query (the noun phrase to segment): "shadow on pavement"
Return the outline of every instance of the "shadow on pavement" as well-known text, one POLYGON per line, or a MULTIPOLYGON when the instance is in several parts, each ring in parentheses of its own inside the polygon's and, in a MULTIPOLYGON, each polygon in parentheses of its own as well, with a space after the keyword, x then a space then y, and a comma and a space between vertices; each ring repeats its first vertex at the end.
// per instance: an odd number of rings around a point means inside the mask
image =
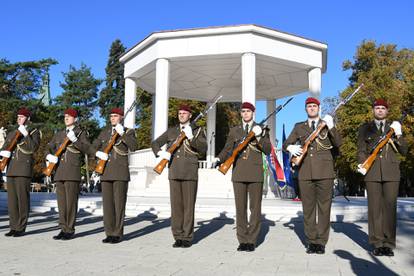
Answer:
POLYGON ((305 236, 303 220, 303 215, 302 211, 298 211, 297 213, 297 217, 291 218, 290 221, 283 224, 284 227, 287 227, 295 232, 296 235, 304 246, 306 247, 307 245, 306 236, 305 236))
POLYGON ((332 252, 341 258, 349 261, 353 272, 357 275, 362 276, 381 275, 388 276, 399 275, 388 268, 377 258, 373 257, 374 262, 369 261, 361 258, 356 257, 349 252, 344 250, 336 250, 332 252))
POLYGON ((222 228, 227 224, 232 225, 230 224, 234 224, 234 219, 230 218, 226 216, 226 212, 222 212, 219 216, 214 218, 210 220, 206 220, 197 222, 197 226, 195 228, 193 243, 194 244, 196 244, 210 235, 216 232, 222 228))
POLYGON ((275 221, 269 220, 265 218, 265 215, 262 215, 261 222, 261 228, 257 239, 256 246, 259 247, 265 240, 265 238, 269 231, 271 226, 273 227, 277 225, 276 224, 275 221))

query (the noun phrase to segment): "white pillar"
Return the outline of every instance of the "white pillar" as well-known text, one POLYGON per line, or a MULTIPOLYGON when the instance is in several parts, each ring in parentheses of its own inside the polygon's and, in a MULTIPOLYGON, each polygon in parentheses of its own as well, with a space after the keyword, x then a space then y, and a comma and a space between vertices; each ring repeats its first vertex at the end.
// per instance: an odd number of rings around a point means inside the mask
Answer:
POLYGON ((241 60, 242 66, 242 102, 249 102, 256 106, 256 58, 255 54, 251 53, 244 53, 241 60))
POLYGON ((215 156, 215 142, 216 122, 216 105, 208 112, 207 117, 207 139, 208 147, 206 159, 208 168, 210 168, 212 160, 215 156))
MULTIPOLYGON (((270 139, 273 145, 276 146, 275 140, 276 134, 276 115, 273 115, 267 122, 268 127, 269 125, 270 131, 270 139)), ((266 103, 266 116, 267 116, 276 109, 276 100, 267 100, 266 103)))
POLYGON ((169 67, 169 60, 161 58, 156 61, 156 78, 155 101, 155 110, 152 112, 155 117, 153 128, 153 139, 158 137, 167 130, 168 126, 168 110, 169 88, 169 80, 170 76, 169 67))
MULTIPOLYGON (((131 78, 126 78, 125 81, 125 88, 124 109, 124 113, 126 113, 129 108, 130 108, 132 104, 136 99, 136 94, 137 86, 135 81, 131 78)), ((136 108, 135 108, 129 112, 126 116, 124 120, 124 126, 128 128, 134 128, 135 124, 136 110, 136 108)))
POLYGON ((321 89, 321 68, 314 68, 308 72, 309 88, 309 93, 311 97, 319 98, 320 97, 321 89))

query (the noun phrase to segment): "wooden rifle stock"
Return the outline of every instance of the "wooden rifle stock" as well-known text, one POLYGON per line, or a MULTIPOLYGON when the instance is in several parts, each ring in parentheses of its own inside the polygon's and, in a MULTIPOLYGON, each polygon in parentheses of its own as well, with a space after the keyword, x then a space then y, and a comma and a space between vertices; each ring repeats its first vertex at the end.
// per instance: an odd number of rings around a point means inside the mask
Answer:
POLYGON ((221 164, 218 170, 223 174, 225 175, 230 168, 234 162, 239 153, 242 151, 255 136, 255 133, 252 131, 250 131, 247 136, 233 151, 231 156, 221 164))
MULTIPOLYGON (((170 148, 167 149, 167 153, 168 152, 172 155, 175 151, 176 149, 180 147, 184 140, 185 140, 186 136, 184 132, 181 132, 179 136, 177 137, 176 141, 172 144, 170 148)), ((168 163, 169 161, 166 159, 162 159, 153 169, 156 173, 161 174, 164 169, 168 163)))
POLYGON ((326 125, 326 122, 322 120, 321 121, 321 122, 315 130, 311 134, 306 140, 305 143, 302 148, 302 154, 299 156, 293 156, 291 159, 291 161, 292 165, 297 166, 299 166, 303 160, 307 153, 308 149, 310 145, 318 136, 322 130, 326 125))
POLYGON ((377 156, 380 151, 388 142, 391 138, 394 133, 394 129, 391 128, 387 133, 386 135, 378 144, 374 149, 367 159, 364 162, 361 166, 361 169, 366 173, 362 173, 365 175, 371 167, 375 160, 377 156))
MULTIPOLYGON (((54 155, 58 157, 62 154, 65 149, 66 149, 70 142, 70 140, 66 137, 63 142, 59 147, 55 153, 54 155)), ((51 175, 53 171, 56 166, 56 163, 49 162, 48 166, 43 170, 43 174, 47 176, 51 176, 51 175)))
MULTIPOLYGON (((119 136, 118 132, 115 132, 112 136, 109 142, 103 151, 104 153, 109 154, 113 147, 116 141, 119 136)), ((108 160, 105 160, 99 159, 95 168, 95 172, 96 172, 99 174, 103 174, 107 161, 108 160)))
MULTIPOLYGON (((5 150, 11 152, 16 148, 18 140, 22 136, 21 132, 17 130, 14 137, 13 138, 11 142, 5 150)), ((10 158, 5 157, 4 156, 0 162, 0 171, 3 171, 7 165, 10 160, 10 158)))

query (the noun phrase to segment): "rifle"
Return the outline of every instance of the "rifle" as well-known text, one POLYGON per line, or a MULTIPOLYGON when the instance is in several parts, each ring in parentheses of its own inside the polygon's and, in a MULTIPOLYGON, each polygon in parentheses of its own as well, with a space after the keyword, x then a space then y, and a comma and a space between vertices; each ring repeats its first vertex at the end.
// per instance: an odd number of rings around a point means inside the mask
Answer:
MULTIPOLYGON (((16 132, 13 138, 8 146, 5 150, 11 152, 16 148, 18 142, 22 135, 20 131, 18 130, 16 130, 16 132)), ((10 159, 11 158, 3 157, 1 161, 0 162, 0 171, 3 171, 7 165, 10 159)), ((38 101, 35 106, 35 109, 33 110, 37 110, 41 103, 45 95, 43 95, 38 101)))
MULTIPOLYGON (((359 172, 363 175, 365 175, 372 166, 378 154, 387 143, 392 141, 391 139, 394 134, 394 130, 392 127, 385 135, 381 136, 381 137, 374 146, 369 157, 365 160, 363 164, 359 165, 359 172)), ((404 113, 401 118, 400 120, 401 122, 404 120, 408 113, 404 113)))
MULTIPOLYGON (((255 136, 255 132, 251 131, 242 140, 233 151, 230 157, 221 164, 218 170, 223 174, 225 175, 235 161, 240 152, 246 147, 255 136)), ((258 124, 259 126, 263 128, 264 123, 271 117, 276 114, 286 106, 293 98, 294 97, 290 97, 283 105, 280 105, 271 113, 258 124)))
MULTIPOLYGON (((319 135, 323 128, 325 128, 326 124, 322 119, 321 122, 318 126, 307 138, 302 148, 302 154, 299 156, 293 156, 291 159, 292 166, 299 166, 303 160, 306 155, 307 152, 310 145, 319 135)), ((340 107, 344 105, 351 100, 352 97, 362 88, 364 84, 362 83, 363 84, 359 85, 355 91, 349 95, 344 99, 335 107, 334 111, 329 114, 333 117, 334 117, 337 111, 340 107)))
MULTIPOLYGON (((58 157, 65 151, 67 147, 71 142, 68 137, 65 137, 64 141, 62 143, 56 151, 54 155, 58 157)), ((50 162, 47 167, 43 170, 43 174, 47 176, 51 176, 52 173, 57 164, 58 163, 54 163, 50 162)), ((77 137, 79 138, 82 132, 82 130, 78 133, 77 137)))
MULTIPOLYGON (((195 126, 196 122, 203 117, 207 115, 207 114, 217 103, 222 97, 222 95, 220 95, 215 97, 211 103, 204 111, 199 113, 199 114, 191 123, 192 126, 195 126)), ((175 141, 167 150, 171 155, 175 152, 176 149, 178 149, 186 138, 185 132, 181 131, 180 135, 177 137, 175 141)), ((168 163, 169 161, 166 159, 162 159, 153 169, 156 173, 161 174, 164 169, 168 163)))
MULTIPOLYGON (((104 149, 103 152, 107 154, 111 151, 119 135, 116 131, 111 137, 110 141, 108 143, 104 149)), ((103 174, 107 161, 108 160, 105 160, 99 159, 95 168, 95 172, 96 172, 99 174, 103 174)), ((123 124, 125 117, 126 119, 127 114, 133 110, 137 104, 137 101, 135 100, 125 114, 121 122, 121 124, 123 124)))

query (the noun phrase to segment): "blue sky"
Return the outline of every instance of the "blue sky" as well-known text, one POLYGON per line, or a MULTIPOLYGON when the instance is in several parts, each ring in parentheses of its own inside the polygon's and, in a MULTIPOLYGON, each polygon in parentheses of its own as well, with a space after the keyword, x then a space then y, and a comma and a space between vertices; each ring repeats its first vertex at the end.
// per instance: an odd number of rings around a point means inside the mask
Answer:
MULTIPOLYGON (((8 59, 13 62, 39 59, 50 57, 57 59, 60 64, 51 68, 51 88, 53 97, 62 92, 59 83, 62 79, 62 72, 66 72, 71 64, 77 67, 83 62, 92 69, 96 77, 104 78, 109 48, 112 41, 119 38, 128 49, 153 31, 239 24, 257 24, 324 42, 328 44, 328 71, 323 75, 322 90, 322 98, 336 95, 347 86, 349 72, 342 72, 342 62, 353 57, 357 46, 365 39, 372 39, 380 43, 393 43, 401 47, 414 48, 414 21, 410 15, 414 9, 413 1, 291 1, 214 1, 108 1, 104 0, 40 1, 5 0, 0 5, 2 26, 1 30, 0 57, 8 59)), ((281 137, 282 122, 286 124, 288 134, 294 123, 305 118, 303 103, 308 94, 304 93, 297 96, 278 117, 277 138, 281 137)), ((263 118, 266 104, 258 102, 257 120, 263 118)))

